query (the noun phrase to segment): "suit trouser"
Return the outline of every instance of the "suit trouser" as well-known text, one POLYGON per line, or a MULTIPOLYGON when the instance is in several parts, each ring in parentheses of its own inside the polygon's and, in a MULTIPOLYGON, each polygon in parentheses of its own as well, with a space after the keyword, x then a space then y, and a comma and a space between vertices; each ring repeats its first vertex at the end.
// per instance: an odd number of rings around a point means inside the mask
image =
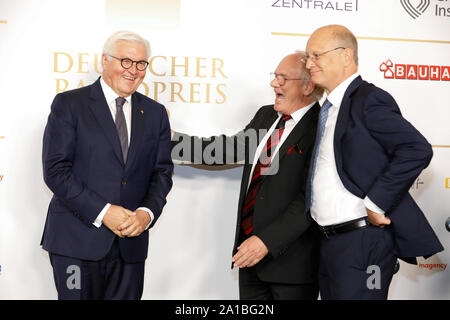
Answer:
POLYGON ((321 299, 327 300, 332 299, 352 299, 356 300, 375 299, 387 299, 389 286, 393 276, 396 260, 394 253, 394 242, 391 228, 387 226, 383 228, 370 225, 369 226, 352 231, 327 237, 322 236, 320 248, 319 283, 321 299))
POLYGON ((55 282, 59 300, 96 300, 100 299, 111 300, 140 300, 143 290, 144 270, 145 262, 133 263, 127 263, 121 258, 120 251, 117 239, 116 238, 108 254, 102 259, 98 261, 88 261, 54 254, 50 252, 50 259, 53 269, 55 282))
POLYGON ((319 291, 317 283, 305 284, 295 284, 277 283, 262 281, 258 276, 255 267, 251 267, 247 268, 239 268, 239 291, 241 300, 317 300, 319 291))

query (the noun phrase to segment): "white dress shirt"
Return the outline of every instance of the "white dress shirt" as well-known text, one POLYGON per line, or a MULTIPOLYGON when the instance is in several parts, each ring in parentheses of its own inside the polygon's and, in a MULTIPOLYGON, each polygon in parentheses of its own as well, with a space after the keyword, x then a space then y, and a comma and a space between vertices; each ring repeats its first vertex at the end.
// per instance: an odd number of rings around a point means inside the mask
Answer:
MULTIPOLYGON (((291 114, 291 118, 285 124, 285 128, 282 135, 280 140, 270 160, 274 159, 280 148, 289 135, 297 124, 302 118, 311 108, 316 102, 315 102, 298 110, 291 114)), ((265 146, 269 137, 271 136, 276 126, 282 115, 279 111, 278 116, 258 146, 256 150, 251 171, 249 176, 252 177, 253 173, 255 167, 262 150, 265 146)), ((251 182, 251 177, 248 182, 247 191, 251 182)))
MULTIPOLYGON (((334 147, 334 135, 337 118, 343 97, 349 85, 359 74, 355 73, 340 84, 326 97, 332 105, 329 109, 324 131, 318 152, 316 167, 312 183, 312 193, 311 216, 320 226, 327 226, 341 223, 367 216, 366 207, 371 210, 377 213, 384 214, 384 211, 374 204, 367 196, 363 199, 356 196, 345 188, 338 174, 335 160, 334 147)), ((321 99, 322 106, 326 98, 321 99)))
MULTIPOLYGON (((102 77, 100 80, 101 87, 108 105, 111 112, 112 118, 114 121, 116 113, 116 100, 119 96, 105 82, 102 77)), ((128 137, 128 144, 130 144, 131 138, 131 118, 132 102, 131 96, 127 96, 129 97, 124 97, 126 101, 123 106, 123 110, 127 127, 128 137)), ((102 224, 102 220, 111 205, 109 202, 102 210, 93 223, 98 229, 102 224)), ((151 219, 149 223, 146 228, 148 228, 153 221, 154 215, 149 208, 141 207, 136 210, 141 210, 145 211, 149 214, 151 219)))

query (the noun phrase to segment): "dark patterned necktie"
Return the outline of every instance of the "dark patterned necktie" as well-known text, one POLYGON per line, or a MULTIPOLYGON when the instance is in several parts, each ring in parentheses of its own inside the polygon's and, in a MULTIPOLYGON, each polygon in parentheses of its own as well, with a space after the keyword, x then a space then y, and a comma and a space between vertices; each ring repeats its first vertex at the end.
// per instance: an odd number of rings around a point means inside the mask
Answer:
POLYGON ((128 134, 127 127, 123 110, 123 106, 127 99, 120 97, 119 96, 116 100, 116 110, 115 123, 118 133, 122 152, 124 163, 126 163, 128 150, 128 134))
POLYGON ((274 153, 284 131, 286 121, 292 118, 290 115, 283 115, 271 135, 268 139, 266 144, 256 164, 252 175, 251 180, 244 202, 242 213, 242 221, 241 225, 245 235, 249 235, 253 230, 253 220, 254 206, 257 194, 265 173, 269 170, 271 159, 274 153))

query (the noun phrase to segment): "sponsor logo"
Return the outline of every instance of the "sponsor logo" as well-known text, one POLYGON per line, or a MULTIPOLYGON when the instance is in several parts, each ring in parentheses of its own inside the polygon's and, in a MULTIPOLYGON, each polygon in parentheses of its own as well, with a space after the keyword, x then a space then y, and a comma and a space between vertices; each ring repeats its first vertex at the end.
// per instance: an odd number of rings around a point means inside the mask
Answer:
POLYGON ((358 0, 341 0, 329 1, 307 0, 271 0, 271 7, 278 8, 300 9, 313 10, 334 11, 349 12, 354 11, 358 11, 358 0))
POLYGON ((446 268, 447 264, 425 264, 419 263, 419 268, 433 270, 433 269, 437 269, 439 271, 444 271, 446 268))
POLYGON ((445 184, 445 188, 450 189, 450 178, 446 178, 445 184))
POLYGON ((430 0, 421 0, 419 4, 415 6, 415 5, 412 4, 410 0, 400 0, 401 4, 406 12, 414 19, 418 18, 421 15, 427 10, 430 4, 430 0))
POLYGON ((450 217, 448 218, 447 219, 445 223, 445 227, 448 232, 450 232, 450 217))
POLYGON ((418 1, 418 0, 414 1, 410 0, 400 0, 400 3, 404 10, 404 12, 408 14, 411 18, 416 19, 422 16, 426 12, 427 15, 433 15, 436 17, 450 17, 450 5, 448 0, 422 0, 418 1))
POLYGON ((394 64, 389 58, 387 61, 380 64, 379 70, 383 72, 385 79, 395 79, 418 80, 450 81, 450 66, 427 65, 409 64, 394 64))
POLYGON ((0 182, 3 180, 4 176, 4 174, 0 174, 0 182))

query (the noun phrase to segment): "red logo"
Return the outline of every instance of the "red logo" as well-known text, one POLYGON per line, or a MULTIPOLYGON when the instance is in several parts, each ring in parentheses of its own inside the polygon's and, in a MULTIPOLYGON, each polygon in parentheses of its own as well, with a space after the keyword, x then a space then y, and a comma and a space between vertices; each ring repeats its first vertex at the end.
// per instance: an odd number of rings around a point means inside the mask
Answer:
POLYGON ((379 71, 384 72, 384 79, 396 79, 419 80, 429 80, 446 81, 450 81, 450 66, 427 65, 405 64, 393 64, 390 59, 380 64, 379 71))

